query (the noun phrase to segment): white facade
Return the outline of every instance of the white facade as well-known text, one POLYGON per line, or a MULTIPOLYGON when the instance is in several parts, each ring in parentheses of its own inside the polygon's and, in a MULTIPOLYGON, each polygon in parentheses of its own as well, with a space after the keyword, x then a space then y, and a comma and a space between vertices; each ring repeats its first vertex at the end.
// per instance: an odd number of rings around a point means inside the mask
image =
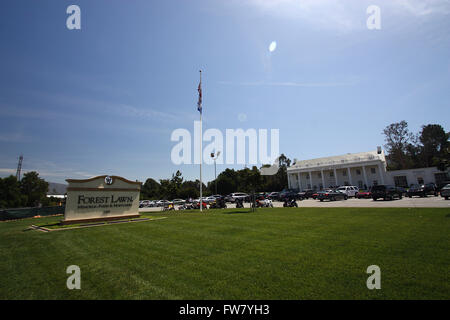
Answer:
POLYGON ((289 188, 298 190, 313 189, 319 190, 335 186, 348 185, 353 185, 362 188, 367 188, 374 185, 386 183, 386 162, 384 153, 381 149, 380 151, 373 151, 329 157, 298 161, 287 169, 289 188))
POLYGON ((392 171, 386 171, 386 161, 384 151, 380 149, 373 151, 307 160, 296 161, 291 167, 287 168, 288 182, 289 189, 300 190, 312 189, 319 190, 331 187, 347 185, 353 185, 362 189, 366 189, 374 185, 387 184, 407 187, 412 184, 433 182, 438 184, 443 179, 448 179, 448 173, 442 172, 435 168, 428 168, 404 170, 392 171))
POLYGON ((388 184, 400 186, 404 187, 408 187, 412 184, 435 183, 438 185, 442 184, 444 182, 449 180, 449 176, 448 172, 443 172, 439 170, 435 167, 430 167, 428 168, 424 168, 403 170, 387 171, 388 184))

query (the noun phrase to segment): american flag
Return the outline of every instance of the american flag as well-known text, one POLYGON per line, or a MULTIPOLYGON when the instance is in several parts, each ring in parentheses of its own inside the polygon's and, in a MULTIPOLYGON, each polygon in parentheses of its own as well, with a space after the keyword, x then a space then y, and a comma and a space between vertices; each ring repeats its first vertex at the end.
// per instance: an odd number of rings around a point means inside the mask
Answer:
POLYGON ((198 108, 198 110, 201 114, 202 112, 202 96, 201 79, 201 70, 200 73, 200 81, 198 87, 198 96, 199 94, 198 100, 198 104, 197 102, 198 108))

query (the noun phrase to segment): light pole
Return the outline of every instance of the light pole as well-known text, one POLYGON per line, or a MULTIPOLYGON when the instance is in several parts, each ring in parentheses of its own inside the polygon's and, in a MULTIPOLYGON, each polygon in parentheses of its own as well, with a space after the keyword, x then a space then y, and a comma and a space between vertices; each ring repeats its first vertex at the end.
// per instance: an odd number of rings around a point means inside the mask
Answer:
POLYGON ((211 157, 214 161, 215 175, 215 194, 217 194, 217 184, 216 167, 216 161, 218 157, 219 157, 221 152, 219 151, 215 152, 217 153, 211 153, 211 157))

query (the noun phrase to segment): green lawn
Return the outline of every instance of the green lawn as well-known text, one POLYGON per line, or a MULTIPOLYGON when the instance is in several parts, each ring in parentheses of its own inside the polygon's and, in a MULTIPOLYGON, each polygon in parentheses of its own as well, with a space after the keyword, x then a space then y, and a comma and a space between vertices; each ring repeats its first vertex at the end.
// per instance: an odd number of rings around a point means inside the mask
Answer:
POLYGON ((0 223, 0 299, 450 299, 450 213, 448 209, 369 208, 280 208, 276 209, 259 209, 254 213, 232 209, 206 212, 151 213, 152 217, 167 216, 167 219, 52 232, 47 233, 26 229, 32 224, 52 224, 62 217, 53 217, 0 223), (73 264, 81 267, 81 290, 67 290, 66 285, 66 267, 73 264), (378 265, 381 269, 381 290, 368 290, 366 285, 368 265, 378 265))

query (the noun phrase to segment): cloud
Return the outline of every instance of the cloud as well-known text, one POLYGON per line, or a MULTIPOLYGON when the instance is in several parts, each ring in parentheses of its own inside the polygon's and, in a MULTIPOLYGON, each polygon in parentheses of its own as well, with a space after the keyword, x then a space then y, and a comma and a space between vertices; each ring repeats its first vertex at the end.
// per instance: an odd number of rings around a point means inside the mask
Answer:
POLYGON ((267 14, 269 14, 285 18, 297 19, 310 25, 316 28, 325 29, 333 29, 343 31, 348 31, 354 29, 357 25, 357 21, 355 21, 349 13, 348 6, 343 1, 323 0, 248 0, 244 3, 255 7, 267 14))
POLYGON ((31 140, 30 138, 23 135, 23 133, 17 132, 15 133, 0 133, 0 142, 6 142, 15 143, 28 142, 31 140))
POLYGON ((178 117, 169 113, 163 112, 156 110, 148 108, 142 109, 144 108, 138 108, 130 105, 122 104, 123 105, 118 105, 114 107, 114 109, 118 114, 127 116, 131 116, 140 118, 153 119, 157 118, 160 119, 170 120, 174 120, 178 117))
POLYGON ((8 175, 13 174, 13 176, 16 172, 16 169, 4 168, 0 168, 0 174, 2 175, 6 175, 4 174, 8 175))
POLYGON ((314 29, 329 30, 334 30, 340 32, 348 32, 353 30, 366 28, 365 22, 367 18, 366 10, 369 5, 376 5, 380 7, 383 14, 387 14, 399 18, 422 17, 426 18, 437 15, 448 15, 450 12, 450 1, 448 0, 381 0, 360 0, 356 1, 340 0, 248 0, 246 1, 233 2, 239 5, 251 6, 267 15, 296 20, 309 26, 314 29))
POLYGON ((0 105, 0 115, 13 117, 45 119, 49 120, 54 119, 72 119, 76 118, 85 119, 84 115, 80 117, 80 110, 83 110, 83 113, 107 113, 122 117, 142 118, 147 120, 164 121, 172 121, 180 118, 173 114, 161 111, 148 107, 144 108, 100 99, 85 98, 74 96, 55 93, 37 92, 27 92, 33 97, 40 100, 45 104, 55 106, 52 108, 35 108, 24 106, 20 106, 0 105))
POLYGON ((393 1, 390 5, 394 8, 402 10, 407 13, 411 14, 415 16, 426 16, 435 14, 439 14, 448 15, 450 12, 450 0, 426 0, 428 1, 420 0, 396 0, 398 1, 393 1))

